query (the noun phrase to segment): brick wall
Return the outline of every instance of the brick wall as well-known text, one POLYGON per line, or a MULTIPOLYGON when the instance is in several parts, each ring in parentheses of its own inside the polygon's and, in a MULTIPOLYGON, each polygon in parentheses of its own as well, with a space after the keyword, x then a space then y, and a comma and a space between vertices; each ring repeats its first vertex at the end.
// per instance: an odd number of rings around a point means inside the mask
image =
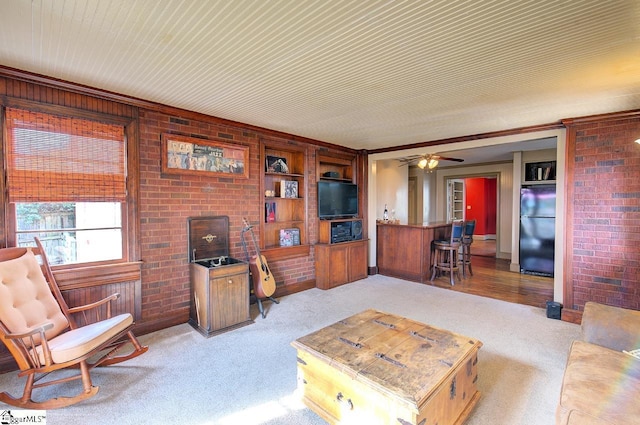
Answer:
MULTIPOLYGON (((181 111, 168 108, 138 108, 128 104, 52 86, 3 77, 0 81, 0 94, 18 99, 133 118, 138 110, 140 138, 140 197, 138 205, 140 220, 140 256, 143 262, 141 295, 143 320, 152 322, 170 316, 187 318, 190 303, 186 229, 188 216, 228 215, 230 219, 230 250, 233 257, 244 258, 240 242, 241 218, 246 217, 253 223, 257 223, 261 215, 259 142, 261 137, 274 138, 274 131, 263 134, 255 128, 210 117, 187 114, 188 118, 177 115, 181 111), (161 172, 161 134, 166 132, 205 138, 250 147, 249 179, 167 174, 161 172)), ((640 113, 564 121, 568 131, 568 214, 567 218, 569 247, 565 307, 581 310, 588 300, 640 310, 640 145, 632 142, 640 136, 640 113)), ((312 248, 309 256, 269 263, 279 285, 294 285, 315 279, 314 254, 312 248)), ((317 240, 315 161, 318 150, 324 148, 311 144, 308 148, 308 240, 313 245, 317 240)), ((285 138, 282 143, 293 143, 285 138)))
MULTIPOLYGON (((218 120, 183 118, 149 110, 140 110, 140 175, 141 179, 139 207, 141 219, 141 249, 143 265, 142 280, 142 302, 143 320, 154 320, 168 313, 188 315, 190 298, 188 256, 187 217, 224 215, 229 217, 230 233, 229 237, 230 255, 235 258, 246 260, 241 241, 242 218, 246 217, 254 226, 255 237, 259 239, 258 225, 262 212, 262 204, 259 191, 262 162, 259 158, 261 134, 238 127, 220 124, 218 120), (249 179, 239 178, 161 173, 161 136, 164 132, 240 145, 249 147, 249 179)), ((312 249, 310 256, 268 263, 279 287, 315 279, 314 255, 312 249)), ((310 206, 315 204, 315 148, 309 146, 308 192, 310 206)), ((317 239, 315 208, 309 208, 309 241, 313 244, 317 239)), ((251 238, 247 233, 246 238, 250 253, 254 253, 251 238)), ((296 143, 283 139, 283 143, 296 143)))
POLYGON ((568 298, 565 302, 567 307, 577 310, 583 310, 585 302, 590 301, 639 310, 640 306, 640 145, 633 142, 640 137, 640 116, 635 115, 599 120, 574 121, 567 123, 569 156, 568 161, 570 198, 567 204, 569 208, 568 224, 571 229, 569 251, 571 267, 568 272, 566 286, 568 298))
MULTIPOLYGON (((158 105, 146 106, 135 101, 130 104, 89 93, 69 89, 67 85, 58 87, 56 82, 47 84, 4 76, 0 76, 0 94, 15 103, 26 101, 62 108, 68 108, 137 119, 139 134, 139 167, 140 185, 137 205, 140 234, 139 246, 142 263, 141 288, 140 292, 142 317, 138 324, 146 324, 152 330, 163 323, 170 324, 187 320, 190 303, 187 227, 187 217, 217 215, 229 215, 230 229, 230 255, 241 260, 246 259, 241 242, 242 217, 246 217, 255 227, 256 239, 260 237, 258 229, 263 207, 259 191, 262 163, 259 158, 261 137, 291 145, 305 145, 307 149, 308 241, 311 245, 317 242, 316 176, 316 156, 319 150, 341 152, 340 148, 302 139, 272 131, 158 105), (240 178, 162 173, 161 160, 161 137, 162 133, 171 133, 249 147, 249 178, 240 178)), ((314 251, 312 247, 309 256, 268 262, 278 284, 277 296, 314 286, 315 276, 314 251)), ((254 253, 252 242, 247 234, 250 253, 254 253)))

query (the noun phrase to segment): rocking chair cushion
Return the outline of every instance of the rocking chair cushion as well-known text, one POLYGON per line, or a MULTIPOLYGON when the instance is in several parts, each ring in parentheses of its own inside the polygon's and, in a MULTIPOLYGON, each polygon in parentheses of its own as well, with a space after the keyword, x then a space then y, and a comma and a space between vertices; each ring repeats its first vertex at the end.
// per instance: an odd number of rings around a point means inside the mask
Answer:
MULTIPOLYGON (((54 324, 53 328, 45 332, 47 339, 54 337, 68 327, 69 323, 61 310, 50 289, 37 260, 30 249, 25 254, 17 258, 0 262, 0 320, 8 329, 12 333, 25 333, 35 326, 49 321, 54 324)), ((37 345, 40 341, 40 336, 35 334, 34 340, 37 345)), ((29 345, 29 341, 25 338, 25 343, 29 345)))
MULTIPOLYGON (((89 353, 126 329, 133 324, 133 318, 131 314, 126 313, 120 315, 68 331, 48 341, 53 363, 62 363, 77 359, 89 353)), ((36 349, 41 362, 45 364, 45 359, 42 346, 38 346, 36 349)))

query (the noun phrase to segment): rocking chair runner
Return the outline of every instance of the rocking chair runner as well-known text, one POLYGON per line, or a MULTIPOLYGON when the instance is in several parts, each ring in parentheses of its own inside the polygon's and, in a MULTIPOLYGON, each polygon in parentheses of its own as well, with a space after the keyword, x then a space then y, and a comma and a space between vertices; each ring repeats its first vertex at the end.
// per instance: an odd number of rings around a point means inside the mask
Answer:
POLYGON ((27 376, 22 398, 15 398, 4 392, 0 394, 0 401, 17 407, 43 410, 64 407, 94 396, 100 388, 92 384, 90 372, 94 367, 115 364, 138 356, 147 351, 148 347, 141 346, 132 332, 133 317, 127 313, 111 317, 110 302, 118 298, 120 294, 115 294, 100 301, 84 306, 69 308, 58 287, 40 241, 36 238, 36 248, 0 248, 0 339, 7 346, 20 368, 19 377, 27 376), (32 399, 33 389, 70 381, 82 379, 83 390, 77 396, 53 398, 39 402, 32 399), (39 382, 50 373, 59 369, 80 367, 80 373, 71 376, 39 382), (72 316, 80 312, 87 320, 87 312, 92 310, 97 321, 80 327, 72 316), (116 352, 127 343, 133 344, 133 351, 128 354, 116 356, 116 352), (100 310, 106 310, 105 318, 100 317, 100 310), (35 257, 40 255, 42 264, 35 257))

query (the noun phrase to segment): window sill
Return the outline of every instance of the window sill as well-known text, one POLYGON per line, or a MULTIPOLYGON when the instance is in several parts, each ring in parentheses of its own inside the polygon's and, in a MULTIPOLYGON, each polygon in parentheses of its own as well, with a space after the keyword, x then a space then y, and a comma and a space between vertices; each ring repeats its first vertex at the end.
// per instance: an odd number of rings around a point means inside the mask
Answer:
POLYGON ((57 282, 61 290, 67 290, 90 287, 122 282, 137 281, 141 280, 141 272, 142 262, 126 262, 113 264, 72 268, 66 269, 53 270, 57 282))

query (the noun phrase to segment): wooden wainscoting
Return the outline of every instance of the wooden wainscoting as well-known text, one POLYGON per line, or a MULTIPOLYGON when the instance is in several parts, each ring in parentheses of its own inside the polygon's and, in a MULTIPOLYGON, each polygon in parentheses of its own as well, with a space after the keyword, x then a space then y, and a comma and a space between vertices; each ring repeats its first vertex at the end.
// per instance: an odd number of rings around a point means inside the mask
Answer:
MULTIPOLYGON (((111 311, 112 315, 124 313, 131 313, 135 319, 136 306, 136 302, 141 298, 135 294, 140 286, 140 281, 130 281, 82 288, 69 289, 61 291, 69 307, 85 305, 107 297, 115 293, 119 293, 120 297, 115 302, 111 303, 111 311)), ((106 307, 99 313, 105 318, 106 307)))
POLYGON ((119 293, 120 297, 112 306, 112 314, 118 314, 127 312, 132 314, 135 320, 140 320, 141 316, 141 262, 136 262, 123 263, 70 269, 55 270, 54 275, 69 307, 81 305, 101 299, 114 293, 119 293))

